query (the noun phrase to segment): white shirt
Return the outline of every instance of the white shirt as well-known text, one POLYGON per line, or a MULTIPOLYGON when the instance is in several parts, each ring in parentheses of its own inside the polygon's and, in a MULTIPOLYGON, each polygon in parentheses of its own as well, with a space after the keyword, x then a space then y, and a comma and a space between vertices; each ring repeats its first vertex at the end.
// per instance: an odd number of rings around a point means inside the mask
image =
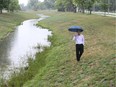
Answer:
POLYGON ((75 39, 76 44, 83 44, 84 46, 84 37, 81 33, 81 35, 75 35, 73 38, 74 41, 75 39))

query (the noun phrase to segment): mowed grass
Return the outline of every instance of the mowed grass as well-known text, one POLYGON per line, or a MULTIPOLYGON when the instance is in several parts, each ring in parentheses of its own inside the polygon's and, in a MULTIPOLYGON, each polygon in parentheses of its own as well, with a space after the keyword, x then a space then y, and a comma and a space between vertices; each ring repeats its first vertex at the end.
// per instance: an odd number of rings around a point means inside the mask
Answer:
POLYGON ((115 24, 115 19, 111 17, 106 17, 95 15, 91 15, 75 13, 66 13, 50 11, 42 11, 37 13, 43 14, 50 15, 50 17, 38 23, 38 25, 45 27, 49 29, 53 32, 53 36, 49 38, 52 43, 51 47, 46 49, 45 51, 36 55, 36 59, 34 60, 30 60, 29 62, 29 66, 27 70, 22 70, 20 74, 16 74, 8 83, 10 87, 14 86, 15 87, 67 87, 114 87, 115 85, 115 53, 114 51, 116 46, 115 43, 115 28, 116 22, 115 24), (80 62, 76 62, 75 51, 75 44, 72 40, 74 33, 69 32, 67 29, 73 25, 78 25, 83 27, 84 28, 84 32, 83 33, 85 37, 85 50, 80 62))
POLYGON ((31 13, 33 12, 17 12, 15 13, 6 13, 0 14, 0 39, 1 39, 7 36, 8 33, 14 31, 15 27, 21 24, 21 22, 23 22, 25 20, 33 18, 37 18, 36 12, 31 13))

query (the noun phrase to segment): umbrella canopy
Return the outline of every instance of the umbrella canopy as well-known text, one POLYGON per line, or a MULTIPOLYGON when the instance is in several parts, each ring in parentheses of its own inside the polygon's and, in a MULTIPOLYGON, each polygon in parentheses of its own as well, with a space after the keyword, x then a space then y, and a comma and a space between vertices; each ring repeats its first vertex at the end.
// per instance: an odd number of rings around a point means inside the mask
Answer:
POLYGON ((79 32, 77 31, 83 32, 83 31, 82 27, 78 26, 71 26, 68 30, 72 32, 79 32))

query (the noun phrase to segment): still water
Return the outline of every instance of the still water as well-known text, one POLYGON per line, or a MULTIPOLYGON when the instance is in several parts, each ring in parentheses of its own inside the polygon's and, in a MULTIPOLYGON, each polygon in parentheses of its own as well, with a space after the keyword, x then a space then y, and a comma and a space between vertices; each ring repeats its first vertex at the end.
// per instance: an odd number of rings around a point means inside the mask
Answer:
POLYGON ((51 36, 52 34, 52 32, 47 29, 44 29, 40 27, 37 27, 36 25, 38 22, 39 21, 43 20, 48 17, 43 15, 42 15, 38 15, 42 18, 37 19, 33 19, 24 21, 21 25, 17 27, 15 31, 12 33, 6 38, 2 41, 0 41, 0 73, 2 73, 14 68, 17 68, 27 66, 27 61, 29 57, 31 58, 35 58, 36 53, 39 52, 43 51, 43 47, 48 47, 52 44, 48 41, 48 36, 51 36))

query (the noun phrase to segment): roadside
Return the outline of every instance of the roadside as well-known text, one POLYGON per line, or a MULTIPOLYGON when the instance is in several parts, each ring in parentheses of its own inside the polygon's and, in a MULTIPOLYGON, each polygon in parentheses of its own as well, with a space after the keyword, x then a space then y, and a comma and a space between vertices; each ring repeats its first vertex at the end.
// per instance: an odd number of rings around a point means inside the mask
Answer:
POLYGON ((107 16, 112 17, 116 17, 116 13, 114 13, 108 12, 110 13, 106 12, 107 13, 101 12, 94 12, 94 11, 91 13, 104 16, 104 14, 107 16))

